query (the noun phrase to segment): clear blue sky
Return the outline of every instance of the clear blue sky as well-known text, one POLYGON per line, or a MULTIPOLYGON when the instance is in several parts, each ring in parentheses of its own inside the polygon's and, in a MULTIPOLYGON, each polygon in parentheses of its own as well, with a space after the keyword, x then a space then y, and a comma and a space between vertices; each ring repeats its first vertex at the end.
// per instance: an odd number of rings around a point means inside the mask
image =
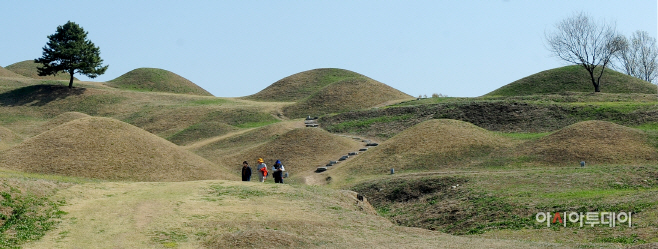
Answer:
MULTIPOLYGON (((657 36, 657 0, 504 0, 363 1, 359 0, 333 1, 292 0, 252 1, 247 0, 225 1, 86 1, 3 1, 0 19, 0 66, 5 67, 16 62, 40 57, 48 36, 56 31, 56 27, 70 20, 82 26, 89 34, 89 39, 101 48, 101 56, 110 69, 92 81, 108 81, 137 68, 148 67, 165 69, 181 75, 219 97, 235 97, 253 94, 286 76, 317 68, 342 68, 360 73, 412 95, 439 93, 451 96, 473 97, 482 95, 518 79, 544 70, 567 65, 549 53, 545 46, 544 33, 551 30, 556 23, 576 12, 585 12, 599 21, 614 21, 620 33, 628 36, 637 29, 647 31, 653 37, 657 36)), ((75 75, 84 81, 88 78, 75 75)))

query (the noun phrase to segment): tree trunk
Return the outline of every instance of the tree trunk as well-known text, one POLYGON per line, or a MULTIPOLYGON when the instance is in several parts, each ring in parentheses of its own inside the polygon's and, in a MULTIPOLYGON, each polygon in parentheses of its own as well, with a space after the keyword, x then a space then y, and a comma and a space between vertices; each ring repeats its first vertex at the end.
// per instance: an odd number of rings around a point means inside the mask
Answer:
POLYGON ((595 89, 595 92, 600 92, 600 85, 596 80, 594 76, 594 72, 595 68, 591 69, 585 68, 588 70, 590 77, 592 83, 595 89))
POLYGON ((70 88, 68 89, 72 88, 74 76, 73 75, 73 71, 69 72, 70 74, 70 80, 68 88, 70 88))

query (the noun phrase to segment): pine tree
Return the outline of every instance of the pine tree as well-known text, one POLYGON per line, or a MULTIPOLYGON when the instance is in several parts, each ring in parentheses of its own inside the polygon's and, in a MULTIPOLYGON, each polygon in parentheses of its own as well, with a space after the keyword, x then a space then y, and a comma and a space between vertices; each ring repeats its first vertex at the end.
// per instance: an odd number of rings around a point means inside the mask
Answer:
POLYGON ((93 78, 103 74, 107 70, 108 66, 101 66, 103 61, 100 57, 100 49, 87 39, 87 33, 80 26, 73 22, 69 21, 64 25, 57 27, 57 33, 48 36, 49 40, 44 48, 42 57, 34 60, 37 63, 41 63, 43 67, 38 67, 38 72, 40 76, 55 75, 61 72, 69 73, 70 77, 69 88, 72 88, 74 76, 77 73, 93 78))

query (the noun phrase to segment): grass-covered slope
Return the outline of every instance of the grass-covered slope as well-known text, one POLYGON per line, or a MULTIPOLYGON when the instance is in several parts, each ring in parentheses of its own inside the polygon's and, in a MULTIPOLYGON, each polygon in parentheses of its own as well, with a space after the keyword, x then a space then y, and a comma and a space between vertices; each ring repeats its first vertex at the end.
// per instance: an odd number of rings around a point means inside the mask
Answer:
POLYGON ((272 141, 284 134, 294 129, 304 127, 303 123, 296 121, 286 121, 263 126, 261 127, 240 131, 217 138, 219 139, 212 138, 208 141, 201 141, 198 143, 192 144, 185 147, 192 150, 196 153, 211 161, 216 162, 221 161, 223 157, 235 154, 240 152, 272 141))
MULTIPOLYGON (((35 63, 34 60, 25 60, 27 61, 18 62, 10 65, 4 68, 15 73, 26 77, 38 79, 55 80, 70 80, 70 74, 66 73, 59 73, 53 77, 52 75, 46 76, 39 76, 38 73, 37 68, 41 66, 39 63, 35 63)), ((78 79, 74 77, 74 81, 78 79)))
POLYGON ((57 194, 71 201, 61 208, 66 214, 59 225, 43 239, 26 244, 23 248, 85 248, 99 246, 117 248, 462 248, 466 246, 476 248, 536 248, 551 246, 545 243, 522 242, 503 240, 460 237, 423 229, 400 227, 373 213, 372 207, 366 202, 358 200, 355 192, 308 186, 277 184, 246 183, 235 181, 190 181, 157 183, 107 182, 79 184, 61 191, 57 194))
POLYGON ((0 77, 16 77, 23 78, 24 76, 14 73, 14 72, 0 66, 0 77))
POLYGON ((658 150, 652 145, 646 132, 604 121, 594 121, 580 122, 566 127, 554 133, 523 145, 520 151, 527 156, 533 158, 543 164, 563 164, 578 165, 580 161, 593 164, 618 164, 641 163, 655 163, 658 158, 658 150))
POLYGON ((0 151, 4 150, 9 148, 20 141, 20 137, 11 130, 4 127, 0 126, 0 151))
POLYGON ((392 168, 399 172, 435 171, 462 165, 467 165, 473 160, 487 156, 496 149, 508 147, 513 144, 510 140, 495 133, 462 121, 446 119, 438 119, 425 121, 406 130, 387 140, 378 146, 371 149, 336 170, 344 176, 351 175, 370 175, 385 174, 392 168))
POLYGON ((333 83, 347 79, 354 78, 360 78, 365 76, 351 71, 333 68, 321 68, 302 72, 283 78, 257 93, 243 98, 247 99, 261 101, 281 101, 292 102, 304 99, 315 93, 324 87, 333 83))
POLYGON ((153 68, 138 68, 108 82, 107 85, 122 89, 142 91, 146 91, 163 92, 185 94, 208 96, 212 96, 212 94, 190 81, 172 72, 166 70, 153 68))
POLYGON ((215 165, 210 162, 163 139, 129 124, 109 118, 89 117, 74 120, 51 129, 34 137, 28 139, 6 151, 2 156, 2 166, 10 169, 28 172, 113 180, 154 181, 178 181, 208 179, 235 179, 220 166, 215 165))
POLYGON ((317 167, 326 165, 330 160, 336 160, 349 152, 356 151, 360 148, 361 144, 351 139, 333 135, 323 130, 316 128, 298 128, 285 133, 270 141, 259 145, 255 147, 245 149, 235 154, 227 156, 223 159, 226 165, 236 165, 236 170, 239 170, 242 161, 249 161, 252 166, 256 165, 256 159, 263 158, 266 164, 271 167, 276 160, 281 160, 295 182, 302 181, 299 177, 312 173, 317 167))
MULTIPOLYGON (((552 69, 540 72, 513 82, 487 94, 484 96, 512 96, 544 94, 571 92, 594 92, 594 88, 591 82, 588 72, 580 66, 574 65, 552 69)), ((656 94, 657 90, 655 85, 639 79, 607 68, 601 79, 600 88, 602 93, 635 93, 656 94)))
POLYGON ((411 99, 412 97, 389 86, 357 73, 341 69, 326 68, 306 71, 290 76, 278 81, 256 94, 244 97, 246 99, 261 101, 281 101, 298 102, 284 109, 284 115, 291 117, 303 117, 307 115, 320 115, 373 107, 392 101, 411 99))
POLYGON ((38 130, 41 132, 44 132, 48 130, 58 126, 76 119, 91 117, 88 115, 83 113, 77 112, 66 112, 61 114, 60 114, 53 118, 47 121, 46 123, 42 124, 38 130))

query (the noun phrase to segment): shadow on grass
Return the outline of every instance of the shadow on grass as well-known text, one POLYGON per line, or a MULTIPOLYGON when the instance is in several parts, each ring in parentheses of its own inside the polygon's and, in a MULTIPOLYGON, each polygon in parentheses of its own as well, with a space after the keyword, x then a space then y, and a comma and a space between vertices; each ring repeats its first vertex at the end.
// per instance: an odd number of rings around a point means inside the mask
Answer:
POLYGON ((53 101, 66 98, 70 96, 81 95, 86 91, 86 88, 68 88, 68 86, 56 85, 33 85, 20 88, 0 94, 0 106, 43 106, 53 101))

